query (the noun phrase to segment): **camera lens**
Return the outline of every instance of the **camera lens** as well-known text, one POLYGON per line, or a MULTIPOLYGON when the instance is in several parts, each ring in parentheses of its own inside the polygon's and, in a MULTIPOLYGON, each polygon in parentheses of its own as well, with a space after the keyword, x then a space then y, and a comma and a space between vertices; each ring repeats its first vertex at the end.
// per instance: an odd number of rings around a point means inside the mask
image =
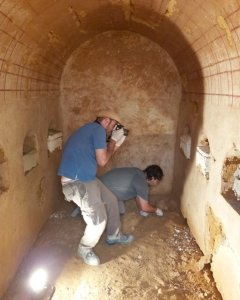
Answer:
POLYGON ((119 130, 119 129, 123 128, 123 125, 119 124, 117 124, 115 130, 119 130))
POLYGON ((118 123, 115 128, 115 130, 119 130, 123 128, 124 132, 124 136, 127 136, 129 132, 129 130, 125 128, 124 127, 123 125, 118 123))

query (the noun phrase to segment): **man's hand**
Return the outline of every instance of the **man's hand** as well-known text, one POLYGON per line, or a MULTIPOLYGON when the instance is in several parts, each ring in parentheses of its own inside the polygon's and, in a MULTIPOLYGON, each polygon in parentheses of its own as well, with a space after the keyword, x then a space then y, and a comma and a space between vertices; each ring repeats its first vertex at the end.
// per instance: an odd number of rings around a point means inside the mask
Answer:
MULTIPOLYGON (((157 208, 155 212, 156 215, 159 216, 163 216, 163 213, 161 209, 159 208, 157 208)), ((141 216, 146 217, 150 214, 149 213, 145 211, 142 210, 139 212, 141 216)))
POLYGON ((163 216, 163 211, 159 208, 157 208, 155 212, 156 215, 159 216, 163 216))
POLYGON ((111 139, 115 141, 116 143, 121 140, 124 135, 124 129, 122 128, 118 130, 113 130, 112 132, 111 139))
POLYGON ((126 138, 126 136, 124 135, 120 138, 121 139, 116 142, 116 146, 119 147, 122 145, 126 138))
POLYGON ((146 217, 150 214, 149 213, 142 210, 138 213, 142 216, 145 217, 146 217))

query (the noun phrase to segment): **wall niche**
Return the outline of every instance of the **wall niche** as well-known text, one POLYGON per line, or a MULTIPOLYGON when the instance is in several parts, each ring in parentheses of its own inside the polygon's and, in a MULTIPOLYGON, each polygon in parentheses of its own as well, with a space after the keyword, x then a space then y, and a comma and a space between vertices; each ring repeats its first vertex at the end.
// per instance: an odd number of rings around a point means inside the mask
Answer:
POLYGON ((38 145, 36 136, 33 132, 29 132, 26 136, 24 140, 23 147, 23 166, 25 175, 27 174, 34 168, 38 165, 38 145))
POLYGON ((209 141, 208 140, 205 136, 204 138, 202 138, 199 144, 196 149, 196 164, 199 168, 201 172, 208 181, 209 177, 210 159, 211 158, 209 141))
POLYGON ((228 154, 224 161, 222 169, 221 180, 221 193, 222 195, 232 206, 235 209, 240 213, 240 151, 236 149, 235 149, 228 153, 228 154))
POLYGON ((8 167, 7 160, 3 149, 0 146, 0 196, 9 189, 9 184, 8 167))

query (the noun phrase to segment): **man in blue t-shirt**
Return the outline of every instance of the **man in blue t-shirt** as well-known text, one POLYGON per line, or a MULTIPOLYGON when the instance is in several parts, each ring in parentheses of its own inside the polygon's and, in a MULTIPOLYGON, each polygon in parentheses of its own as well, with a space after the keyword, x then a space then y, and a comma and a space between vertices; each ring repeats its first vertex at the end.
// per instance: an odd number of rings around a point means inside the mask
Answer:
POLYGON ((125 208, 124 201, 134 198, 142 216, 146 216, 150 213, 154 213, 158 215, 158 216, 162 216, 163 214, 162 210, 153 206, 149 204, 148 199, 149 187, 157 185, 163 177, 163 172, 161 168, 157 165, 150 165, 143 171, 138 168, 132 167, 116 168, 106 173, 99 178, 105 186, 117 197, 119 206, 119 210, 120 214, 125 214, 125 208))
POLYGON ((92 249, 98 242, 105 228, 107 229, 107 243, 110 245, 119 243, 124 244, 130 243, 133 239, 133 235, 122 234, 120 230, 120 221, 117 200, 113 193, 104 186, 100 180, 96 178, 97 166, 104 166, 109 160, 118 147, 120 147, 126 138, 123 127, 118 130, 114 129, 120 121, 119 115, 111 111, 108 111, 99 113, 96 121, 85 125, 76 130, 68 139, 64 147, 58 174, 61 178, 63 192, 67 201, 73 201, 80 207, 86 226, 84 234, 80 241, 77 253, 88 265, 100 265, 100 258, 94 253, 92 249), (106 141, 106 133, 110 133, 111 137, 108 143, 106 141))

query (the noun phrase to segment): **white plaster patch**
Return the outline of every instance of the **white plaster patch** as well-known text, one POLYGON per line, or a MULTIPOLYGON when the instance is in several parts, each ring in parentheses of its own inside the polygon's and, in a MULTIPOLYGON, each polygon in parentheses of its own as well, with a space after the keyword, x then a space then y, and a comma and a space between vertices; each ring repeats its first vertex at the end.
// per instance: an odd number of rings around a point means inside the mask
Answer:
POLYGON ((49 152, 52 152, 56 150, 56 149, 60 149, 60 150, 62 149, 62 145, 63 139, 62 132, 50 130, 49 132, 48 141, 48 148, 49 152))
POLYGON ((187 159, 190 159, 191 157, 191 136, 187 134, 180 136, 180 149, 182 149, 184 154, 187 159))
POLYGON ((197 147, 196 156, 196 165, 199 166, 203 174, 207 179, 209 178, 209 174, 210 158, 211 157, 209 151, 209 147, 207 146, 199 146, 197 147))

